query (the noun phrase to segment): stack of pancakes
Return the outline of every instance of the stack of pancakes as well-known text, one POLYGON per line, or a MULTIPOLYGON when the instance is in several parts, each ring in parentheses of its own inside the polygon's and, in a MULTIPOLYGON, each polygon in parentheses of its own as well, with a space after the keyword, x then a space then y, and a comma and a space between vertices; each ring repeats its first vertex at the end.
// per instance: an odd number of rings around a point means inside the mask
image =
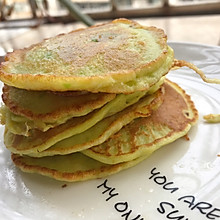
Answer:
POLYGON ((167 45, 167 38, 163 31, 154 27, 144 27, 135 22, 124 19, 118 19, 108 23, 78 30, 51 38, 25 49, 15 51, 7 55, 0 68, 0 78, 4 83, 3 93, 2 97, 4 104, 1 108, 1 123, 5 125, 4 144, 12 153, 12 160, 22 171, 38 173, 60 180, 71 181, 79 181, 102 177, 115 173, 139 163, 157 149, 185 135, 196 121, 198 117, 197 111, 189 96, 176 84, 166 79, 165 76, 173 66, 174 60, 173 50, 167 45))

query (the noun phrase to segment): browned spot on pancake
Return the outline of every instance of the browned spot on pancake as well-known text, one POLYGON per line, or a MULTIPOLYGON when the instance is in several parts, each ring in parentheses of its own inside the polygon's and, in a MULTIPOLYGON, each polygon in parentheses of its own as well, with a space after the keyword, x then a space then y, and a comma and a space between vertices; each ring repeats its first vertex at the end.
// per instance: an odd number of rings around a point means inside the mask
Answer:
MULTIPOLYGON (((100 25, 93 28, 88 28, 85 33, 85 30, 74 31, 66 35, 61 35, 53 39, 53 44, 49 41, 44 43, 44 46, 49 50, 55 51, 59 56, 62 59, 68 63, 71 63, 71 68, 78 69, 85 66, 95 58, 98 64, 95 65, 103 64, 108 71, 119 71, 123 70, 132 69, 138 66, 143 58, 141 54, 149 48, 146 43, 140 41, 135 45, 138 49, 143 51, 136 51, 129 48, 129 41, 135 41, 140 38, 137 34, 132 36, 132 30, 138 29, 142 28, 152 33, 155 37, 166 38, 166 35, 160 30, 152 27, 148 27, 144 28, 136 23, 134 23, 131 29, 127 29, 119 25, 115 22, 116 23, 108 23, 104 25, 100 25), (69 43, 69 42, 71 42, 71 47, 69 43)), ((163 41, 157 43, 163 45, 163 41)))
POLYGON ((183 113, 183 110, 188 108, 186 102, 179 93, 176 92, 173 88, 166 84, 165 85, 165 98, 163 103, 160 108, 152 114, 151 119, 154 123, 161 124, 165 124, 169 126, 172 130, 177 131, 183 130, 185 127, 189 122, 183 113))
POLYGON ((185 139, 185 140, 189 141, 190 139, 187 133, 184 137, 185 139))

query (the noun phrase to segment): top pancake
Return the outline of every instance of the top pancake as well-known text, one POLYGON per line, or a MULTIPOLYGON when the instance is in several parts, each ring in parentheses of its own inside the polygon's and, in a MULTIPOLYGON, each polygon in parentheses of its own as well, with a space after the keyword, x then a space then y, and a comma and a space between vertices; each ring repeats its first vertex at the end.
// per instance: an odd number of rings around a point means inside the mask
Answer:
POLYGON ((173 50, 167 46, 167 38, 163 31, 154 27, 144 27, 135 22, 124 19, 118 19, 109 23, 93 26, 89 28, 77 30, 66 34, 59 35, 25 49, 15 51, 7 55, 5 60, 0 67, 0 80, 9 85, 20 88, 34 90, 46 90, 59 91, 82 90, 93 92, 122 93, 130 93, 139 90, 147 90, 158 81, 164 75, 168 72, 172 65, 173 61, 173 50))

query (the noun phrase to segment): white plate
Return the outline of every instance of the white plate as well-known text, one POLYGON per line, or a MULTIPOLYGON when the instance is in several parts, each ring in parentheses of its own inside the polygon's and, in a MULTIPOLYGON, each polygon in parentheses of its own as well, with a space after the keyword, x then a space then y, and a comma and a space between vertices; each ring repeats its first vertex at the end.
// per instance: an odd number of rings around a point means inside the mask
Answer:
MULTIPOLYGON (((38 219, 57 219, 61 220, 69 219, 80 220, 84 219, 95 220, 129 220, 134 219, 139 220, 144 219, 157 220, 169 219, 186 220, 220 219, 220 156, 220 124, 208 124, 203 121, 202 116, 211 113, 220 113, 220 85, 206 84, 189 69, 184 68, 168 74, 169 78, 180 85, 191 95, 200 114, 198 125, 193 128, 188 135, 191 141, 187 141, 183 138, 158 150, 148 159, 134 167, 107 178, 75 183, 67 183, 64 188, 64 183, 40 175, 23 173, 14 166, 10 159, 10 154, 4 147, 2 134, 4 127, 0 128, 1 133, 0 164, 0 219, 38 219)), ((220 77, 220 48, 210 46, 181 43, 169 43, 174 49, 177 58, 193 62, 210 77, 220 77)))

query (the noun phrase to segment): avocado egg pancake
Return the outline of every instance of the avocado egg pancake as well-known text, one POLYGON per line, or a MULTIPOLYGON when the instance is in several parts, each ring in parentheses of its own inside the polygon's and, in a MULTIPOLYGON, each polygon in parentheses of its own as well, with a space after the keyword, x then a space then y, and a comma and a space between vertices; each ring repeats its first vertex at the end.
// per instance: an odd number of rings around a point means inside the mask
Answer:
POLYGON ((139 163, 161 147, 187 134, 192 125, 198 120, 198 114, 193 103, 188 95, 177 85, 167 80, 165 84, 165 90, 164 101, 149 117, 139 118, 130 123, 124 127, 117 133, 109 138, 107 141, 102 144, 84 151, 66 155, 48 156, 39 158, 35 158, 27 156, 21 156, 16 154, 12 154, 12 159, 17 166, 23 171, 31 173, 37 173, 54 178, 58 180, 74 182, 103 177, 115 173, 133 166, 139 163))
MULTIPOLYGON (((155 27, 145 27, 135 22, 125 19, 117 19, 108 23, 74 31, 66 34, 62 34, 45 40, 28 48, 17 50, 7 55, 4 62, 0 66, 0 79, 4 84, 2 99, 4 104, 0 109, 1 123, 5 125, 4 142, 6 147, 12 154, 12 159, 16 166, 26 172, 37 173, 65 181, 80 181, 97 178, 112 174, 135 165, 145 159, 153 152, 163 146, 187 134, 191 127, 197 120, 198 114, 193 103, 188 95, 178 86, 165 78, 167 73, 173 68, 185 66, 192 67, 186 62, 176 60, 172 49, 167 44, 167 38, 163 31, 155 27)), ((194 66, 195 71, 200 73, 194 66)))
POLYGON ((44 41, 25 49, 17 50, 7 55, 0 68, 0 80, 6 84, 18 88, 33 90, 72 91, 77 90, 95 92, 118 93, 130 93, 142 90, 147 90, 164 76, 172 68, 174 57, 173 51, 167 44, 167 38, 163 30, 153 27, 146 27, 132 21, 125 19, 117 19, 108 23, 74 31, 67 34, 62 34, 44 41))
POLYGON ((60 123, 67 121, 70 117, 77 117, 85 115, 96 109, 101 107, 107 103, 115 98, 116 94, 102 93, 90 93, 86 92, 81 94, 77 94, 70 92, 56 92, 56 93, 48 91, 37 91, 20 89, 10 86, 4 85, 2 98, 4 103, 10 110, 12 112, 17 115, 21 115, 31 120, 38 120, 43 121, 46 123, 54 123, 58 124, 59 121, 61 121, 60 123))
POLYGON ((80 153, 74 153, 72 154, 58 156, 48 157, 36 158, 25 156, 21 156, 16 154, 12 154, 11 158, 15 165, 20 168, 23 172, 32 173, 37 173, 46 176, 50 177, 57 180, 70 182, 83 181, 93 179, 101 178, 109 175, 114 174, 130 167, 134 166, 146 158, 144 157, 138 158, 135 160, 118 164, 111 165, 102 163, 84 155, 80 153))
POLYGON ((8 125, 8 127, 12 128, 13 133, 20 134, 27 136, 30 134, 29 130, 36 128, 42 131, 46 131, 49 129, 57 126, 64 123, 71 118, 78 117, 86 115, 94 110, 99 108, 103 106, 107 103, 115 98, 116 94, 98 93, 89 93, 80 95, 62 94, 56 93, 56 94, 46 91, 34 91, 19 89, 5 85, 3 89, 3 93, 2 98, 5 106, 0 109, 2 115, 2 119, 3 123, 8 125))

